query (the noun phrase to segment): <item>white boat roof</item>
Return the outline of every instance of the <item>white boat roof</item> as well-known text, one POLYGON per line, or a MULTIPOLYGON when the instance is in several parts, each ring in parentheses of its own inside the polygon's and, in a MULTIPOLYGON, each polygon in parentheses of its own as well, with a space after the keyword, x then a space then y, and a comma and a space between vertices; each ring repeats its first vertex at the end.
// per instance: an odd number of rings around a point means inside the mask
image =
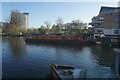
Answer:
POLYGON ((114 48, 113 50, 118 53, 120 53, 120 48, 114 48))

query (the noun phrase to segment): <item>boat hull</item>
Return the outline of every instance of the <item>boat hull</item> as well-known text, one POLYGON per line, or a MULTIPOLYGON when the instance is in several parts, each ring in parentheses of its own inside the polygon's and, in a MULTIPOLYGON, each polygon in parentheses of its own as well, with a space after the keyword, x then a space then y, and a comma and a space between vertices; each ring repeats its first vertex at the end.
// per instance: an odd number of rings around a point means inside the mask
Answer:
POLYGON ((62 80, 62 79, 57 71, 57 69, 64 69, 62 70, 74 69, 74 67, 70 66, 57 66, 56 64, 52 64, 54 65, 51 65, 51 73, 52 79, 57 80, 62 80))
POLYGON ((99 45, 105 45, 115 47, 119 48, 120 46, 120 38, 99 38, 101 39, 96 39, 96 44, 99 45))
POLYGON ((88 44, 93 43, 88 40, 54 40, 40 39, 25 39, 25 42, 28 43, 44 43, 57 44, 68 44, 77 45, 84 44, 88 44))

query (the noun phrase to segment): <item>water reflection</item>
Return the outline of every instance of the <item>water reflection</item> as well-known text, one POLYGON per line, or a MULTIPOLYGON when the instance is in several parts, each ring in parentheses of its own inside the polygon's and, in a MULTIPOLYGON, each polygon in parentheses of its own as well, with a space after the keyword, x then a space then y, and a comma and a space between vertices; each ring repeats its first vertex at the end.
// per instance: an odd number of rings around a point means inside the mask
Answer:
POLYGON ((113 60, 114 56, 114 52, 112 48, 107 46, 101 46, 97 45, 97 46, 92 48, 92 53, 93 53, 95 57, 93 57, 97 59, 96 60, 97 64, 108 67, 110 67, 112 63, 111 63, 113 60))
POLYGON ((115 70, 115 71, 118 75, 119 77, 120 75, 120 49, 119 48, 115 48, 117 49, 114 49, 115 53, 114 56, 115 54, 111 68, 114 70, 115 70))
POLYGON ((52 44, 27 44, 24 42, 24 38, 5 38, 4 36, 3 41, 3 47, 2 47, 4 51, 3 52, 3 77, 12 77, 12 78, 16 77, 20 78, 21 77, 28 77, 37 78, 35 77, 41 78, 45 78, 49 72, 50 70, 50 65, 53 63, 55 63, 59 65, 71 65, 75 67, 76 68, 86 67, 91 75, 91 76, 100 77, 105 77, 104 74, 108 76, 114 77, 110 68, 105 69, 103 68, 107 66, 110 67, 111 63, 111 62, 113 59, 114 52, 113 52, 112 48, 108 47, 97 46, 93 45, 86 45, 72 46, 52 44))
MULTIPOLYGON (((3 37, 3 42, 6 41, 9 43, 9 47, 11 50, 12 57, 13 55, 15 59, 18 59, 26 54, 25 47, 26 49, 26 47, 23 37, 17 38, 19 37, 12 37, 14 38, 9 37, 5 37, 4 39, 3 37)), ((4 44, 3 45, 4 47, 4 44)))

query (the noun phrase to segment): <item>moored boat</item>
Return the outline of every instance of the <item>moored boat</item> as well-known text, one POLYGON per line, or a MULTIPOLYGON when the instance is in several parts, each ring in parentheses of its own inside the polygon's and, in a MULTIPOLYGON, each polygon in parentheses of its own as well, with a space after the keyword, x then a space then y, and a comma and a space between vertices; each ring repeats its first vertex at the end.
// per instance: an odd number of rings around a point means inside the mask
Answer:
POLYGON ((115 38, 103 37, 104 38, 99 38, 95 40, 95 43, 98 45, 105 45, 119 48, 120 46, 120 38, 115 38))
POLYGON ((86 38, 85 38, 78 36, 69 36, 55 35, 33 35, 31 36, 26 38, 25 41, 25 42, 32 43, 56 43, 69 44, 76 44, 74 45, 78 44, 76 45, 81 44, 88 44, 93 42, 95 42, 90 39, 86 38))
POLYGON ((97 41, 96 44, 100 45, 103 44, 99 41, 97 41))

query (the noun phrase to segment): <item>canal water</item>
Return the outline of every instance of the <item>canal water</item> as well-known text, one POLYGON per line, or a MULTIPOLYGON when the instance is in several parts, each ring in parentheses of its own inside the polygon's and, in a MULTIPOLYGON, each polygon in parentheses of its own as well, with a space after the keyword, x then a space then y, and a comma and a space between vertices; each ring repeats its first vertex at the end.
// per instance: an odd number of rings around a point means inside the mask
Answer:
POLYGON ((71 65, 75 67, 76 68, 87 68, 87 71, 89 75, 88 77, 91 78, 106 78, 104 77, 111 78, 115 78, 116 76, 114 72, 110 67, 112 65, 115 53, 113 49, 113 48, 105 46, 95 45, 87 45, 71 46, 46 44, 26 44, 23 37, 14 38, 12 37, 2 37, 2 42, 1 41, 0 44, 2 43, 2 76, 4 78, 46 78, 50 71, 50 65, 53 63, 55 63, 59 65, 71 65))

